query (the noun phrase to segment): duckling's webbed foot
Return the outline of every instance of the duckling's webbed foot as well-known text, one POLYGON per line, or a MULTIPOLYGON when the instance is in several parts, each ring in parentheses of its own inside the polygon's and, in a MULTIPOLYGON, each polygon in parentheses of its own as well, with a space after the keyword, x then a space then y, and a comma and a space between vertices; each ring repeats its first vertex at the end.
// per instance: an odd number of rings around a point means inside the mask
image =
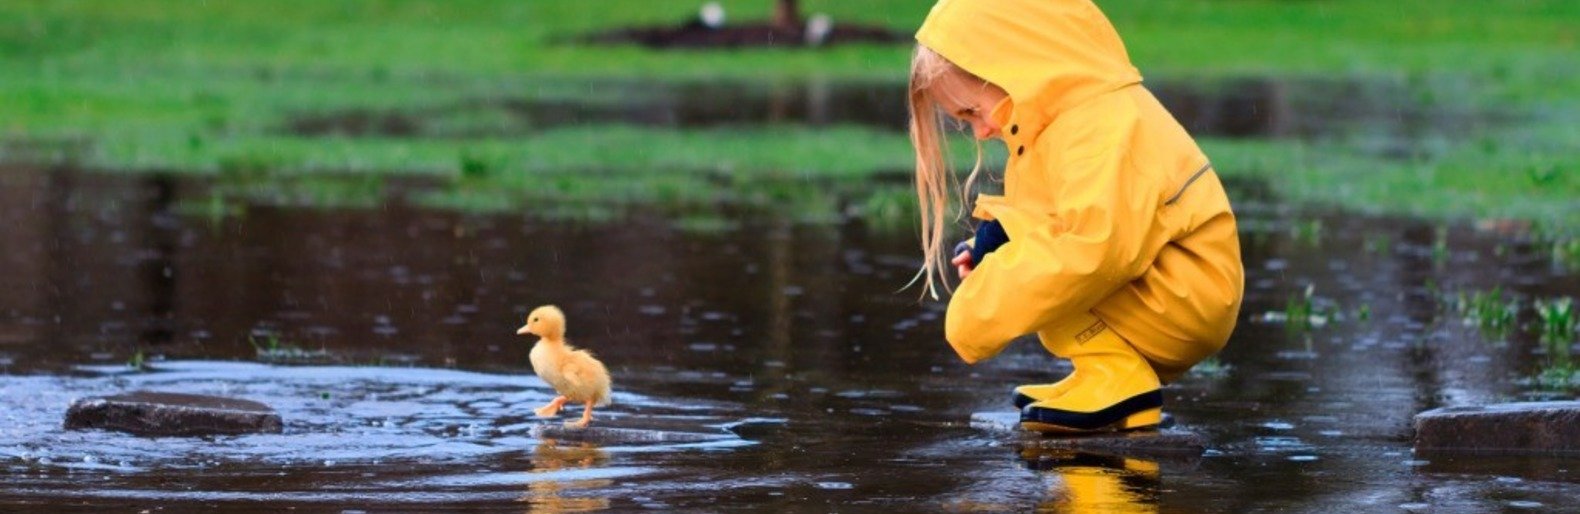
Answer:
POLYGON ((591 414, 592 414, 593 403, 589 401, 585 404, 583 416, 578 421, 565 423, 567 427, 580 429, 585 428, 589 425, 592 418, 591 414))
POLYGON ((537 417, 553 417, 559 414, 565 403, 569 400, 564 396, 558 396, 545 405, 534 411, 537 417))

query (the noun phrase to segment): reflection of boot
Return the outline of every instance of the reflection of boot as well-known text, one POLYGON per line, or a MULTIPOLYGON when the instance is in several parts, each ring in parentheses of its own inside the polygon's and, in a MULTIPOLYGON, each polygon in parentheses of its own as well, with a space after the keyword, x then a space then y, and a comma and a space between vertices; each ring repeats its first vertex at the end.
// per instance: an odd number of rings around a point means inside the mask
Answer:
POLYGON ((1162 399, 1159 379, 1150 364, 1127 342, 1099 321, 1081 334, 1079 340, 1053 341, 1047 346, 1058 355, 1071 360, 1079 380, 1060 396, 1033 402, 1022 409, 1021 418, 1023 428, 1043 432, 1081 432, 1131 429, 1156 426, 1160 423, 1162 399))
POLYGON ((1060 479, 1061 486, 1050 505, 1040 505, 1039 511, 1050 508, 1057 511, 1084 512, 1153 513, 1159 510, 1160 467, 1155 461, 1064 450, 1028 450, 1022 452, 1022 459, 1030 469, 1051 472, 1060 479))

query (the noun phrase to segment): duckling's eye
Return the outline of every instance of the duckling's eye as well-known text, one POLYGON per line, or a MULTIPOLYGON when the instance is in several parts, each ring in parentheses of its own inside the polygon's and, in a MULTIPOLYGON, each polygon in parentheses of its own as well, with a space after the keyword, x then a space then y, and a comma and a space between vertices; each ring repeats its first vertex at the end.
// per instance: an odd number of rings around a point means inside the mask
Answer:
POLYGON ((536 317, 534 317, 529 321, 534 322, 538 321, 538 318, 536 317))

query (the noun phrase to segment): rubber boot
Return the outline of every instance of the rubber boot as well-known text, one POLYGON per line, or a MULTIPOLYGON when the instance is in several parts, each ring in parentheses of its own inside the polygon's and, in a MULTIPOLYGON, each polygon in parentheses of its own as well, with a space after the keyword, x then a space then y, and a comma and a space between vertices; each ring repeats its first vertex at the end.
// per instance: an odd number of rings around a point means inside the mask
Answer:
POLYGON ((1152 367, 1129 343, 1105 326, 1094 325, 1093 329, 1082 333, 1084 341, 1065 341, 1049 346, 1056 354, 1070 360, 1081 380, 1060 396, 1031 403, 1021 410, 1022 427, 1033 431, 1058 433, 1124 430, 1157 426, 1161 420, 1162 397, 1159 380, 1152 367))
POLYGON ((1055 383, 1021 385, 1014 388, 1012 395, 1012 402, 1017 410, 1022 409, 1027 405, 1040 401, 1053 399, 1065 393, 1076 385, 1077 375, 1073 372, 1055 383))

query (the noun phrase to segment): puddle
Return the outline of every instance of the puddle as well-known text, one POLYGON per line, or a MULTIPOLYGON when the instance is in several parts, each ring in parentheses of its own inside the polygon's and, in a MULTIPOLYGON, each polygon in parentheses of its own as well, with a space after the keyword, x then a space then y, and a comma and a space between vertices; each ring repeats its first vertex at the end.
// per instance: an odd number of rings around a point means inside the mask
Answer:
POLYGON ((1545 394, 1573 399, 1573 391, 1546 392, 1529 379, 1550 363, 1529 323, 1492 338, 1453 307, 1455 293, 1492 291, 1523 300, 1580 295, 1580 277, 1553 262, 1542 244, 1471 227, 1331 212, 1292 212, 1250 198, 1239 204, 1248 281, 1240 327, 1218 359, 1163 391, 1178 427, 1203 437, 1207 450, 1195 461, 1023 447, 1003 432, 972 427, 973 413, 1008 413, 1012 385, 1047 381, 1069 371, 1029 340, 978 366, 963 366, 941 340, 940 307, 894 291, 911 277, 917 262, 911 233, 851 223, 805 225, 748 218, 734 231, 692 232, 640 216, 614 224, 547 223, 524 213, 474 214, 427 210, 400 203, 369 209, 248 208, 245 215, 213 219, 176 212, 172 206, 204 191, 201 183, 9 168, 0 173, 0 248, 0 408, 0 467, 7 481, 0 503, 130 508, 361 509, 366 508, 588 510, 872 510, 1077 511, 1084 507, 1242 511, 1411 510, 1465 512, 1567 506, 1580 490, 1573 459, 1418 456, 1410 451, 1411 416, 1425 409, 1545 394), (138 389, 233 395, 274 405, 286 420, 285 434, 203 439, 142 439, 113 433, 62 431, 59 418, 73 398, 138 389), (566 309, 571 340, 598 353, 615 375, 615 405, 595 412, 598 435, 558 432, 527 412, 549 396, 527 367, 528 340, 513 335, 527 310, 548 302, 566 309), (1292 298, 1328 321, 1320 325, 1270 321, 1265 313, 1293 310, 1292 298), (1300 231, 1319 219, 1320 234, 1300 231))
POLYGON ((479 99, 452 105, 413 110, 359 110, 299 115, 287 123, 284 132, 305 136, 472 138, 515 136, 565 126, 621 124, 652 127, 693 128, 758 125, 794 125, 823 126, 847 124, 872 126, 903 131, 907 119, 904 90, 889 84, 815 82, 776 84, 715 82, 674 84, 630 83, 589 84, 578 96, 588 99, 556 98, 511 98, 479 99))
MULTIPOLYGON (((418 109, 402 110, 357 109, 335 112, 297 114, 284 125, 283 132, 307 137, 484 138, 518 136, 558 127, 615 124, 668 128, 701 128, 776 125, 860 125, 895 131, 906 130, 908 117, 904 84, 811 81, 770 84, 751 82, 661 83, 588 82, 573 95, 558 91, 543 97, 488 98, 418 109)), ((1435 135, 1469 135, 1493 125, 1512 122, 1508 115, 1483 112, 1468 106, 1430 102, 1432 86, 1385 80, 1367 82, 1326 79, 1284 79, 1246 78, 1214 81, 1150 80, 1146 84, 1193 135, 1238 138, 1286 138, 1361 137, 1369 139, 1415 141, 1435 135)), ((1382 151, 1405 152, 1402 147, 1382 151)))

